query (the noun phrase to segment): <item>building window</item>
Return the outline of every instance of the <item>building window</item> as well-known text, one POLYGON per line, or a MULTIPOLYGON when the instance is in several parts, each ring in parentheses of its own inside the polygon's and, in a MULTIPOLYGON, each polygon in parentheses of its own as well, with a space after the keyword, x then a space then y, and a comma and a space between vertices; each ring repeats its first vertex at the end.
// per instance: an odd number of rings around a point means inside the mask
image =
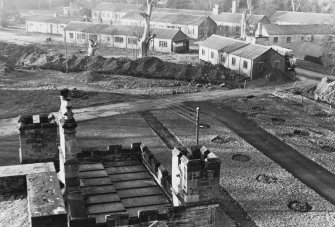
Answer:
POLYGON ((189 27, 188 30, 188 34, 194 34, 195 32, 194 27, 189 27))
POLYGON ((227 25, 225 25, 225 30, 228 31, 229 30, 229 26, 227 25))
POLYGON ((64 25, 60 25, 60 29, 64 30, 62 29, 64 29, 64 25))
POLYGON ((167 47, 167 41, 159 41, 159 47, 167 47))
POLYGON ((86 35, 84 34, 82 34, 82 39, 84 39, 85 41, 86 35))
POLYGON ((214 58, 215 54, 212 50, 211 53, 211 58, 214 58))
POLYGON ((262 71, 260 70, 263 70, 263 62, 259 62, 258 69, 258 70, 262 71))
POLYGON ((77 39, 80 39, 81 38, 81 34, 79 33, 77 33, 77 39))
POLYGON ((29 23, 29 26, 32 27, 35 25, 33 23, 29 23))
POLYGON ((287 43, 291 43, 292 41, 292 37, 287 37, 287 43))
POLYGON ((221 62, 225 63, 226 62, 226 58, 225 55, 221 55, 221 62))
POLYGON ((69 33, 70 38, 73 39, 74 35, 74 33, 69 33))
POLYGON ((302 36, 301 39, 302 42, 304 40, 304 36, 302 36))
POLYGON ((203 48, 202 50, 202 54, 204 57, 205 53, 205 50, 203 48))
POLYGON ((137 38, 128 38, 128 43, 131 44, 137 44, 137 38))
POLYGON ((273 37, 273 43, 278 43, 278 37, 273 37))
POLYGON ((248 62, 247 61, 243 61, 243 68, 246 69, 248 68, 248 62))
POLYGON ((107 42, 110 42, 110 37, 107 37, 107 42))
POLYGON ((114 40, 116 43, 123 43, 123 37, 115 37, 114 40))
POLYGON ((275 61, 275 67, 277 70, 280 63, 280 61, 275 61))
POLYGON ((236 26, 236 32, 239 32, 240 30, 240 26, 236 26))
POLYGON ((232 57, 232 65, 235 66, 236 62, 236 58, 232 57))
POLYGON ((89 35, 89 39, 91 39, 97 41, 97 35, 89 35))

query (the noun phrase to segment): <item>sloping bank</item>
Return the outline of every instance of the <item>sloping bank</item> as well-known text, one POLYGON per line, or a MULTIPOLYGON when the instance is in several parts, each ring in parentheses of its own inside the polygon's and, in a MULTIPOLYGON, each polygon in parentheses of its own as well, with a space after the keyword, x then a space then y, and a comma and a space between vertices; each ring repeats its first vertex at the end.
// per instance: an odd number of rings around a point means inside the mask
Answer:
MULTIPOLYGON (((196 64, 198 65, 186 64, 179 64, 168 62, 164 62, 155 57, 148 57, 135 60, 132 60, 124 58, 105 58, 101 56, 92 57, 71 55, 67 60, 69 72, 92 71, 107 74, 117 74, 148 78, 171 79, 216 83, 227 83, 227 85, 232 85, 244 78, 221 65, 214 65, 206 63, 196 64)), ((0 42, 0 55, 4 56, 9 64, 14 65, 37 66, 42 69, 49 69, 61 71, 65 72, 66 60, 64 54, 49 54, 33 45, 25 46, 10 43, 0 42)))

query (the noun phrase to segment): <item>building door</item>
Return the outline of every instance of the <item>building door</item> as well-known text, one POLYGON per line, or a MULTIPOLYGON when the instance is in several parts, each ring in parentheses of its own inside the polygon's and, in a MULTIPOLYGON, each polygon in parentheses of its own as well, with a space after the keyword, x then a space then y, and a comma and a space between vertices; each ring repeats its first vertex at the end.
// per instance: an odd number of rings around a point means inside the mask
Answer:
POLYGON ((50 33, 53 34, 53 24, 50 24, 50 33))

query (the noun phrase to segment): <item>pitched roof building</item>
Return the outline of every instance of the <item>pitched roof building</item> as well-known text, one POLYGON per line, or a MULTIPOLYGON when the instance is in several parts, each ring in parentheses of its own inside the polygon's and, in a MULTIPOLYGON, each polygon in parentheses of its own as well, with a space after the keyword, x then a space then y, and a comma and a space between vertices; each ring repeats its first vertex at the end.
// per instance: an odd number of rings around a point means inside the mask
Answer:
POLYGON ((329 35, 335 35, 335 29, 333 26, 325 24, 326 25, 317 25, 319 24, 311 25, 287 25, 265 24, 260 23, 257 27, 254 37, 249 37, 250 42, 269 46, 274 45, 280 46, 286 48, 290 48, 294 43, 303 41, 312 42, 320 44, 322 43, 324 38, 329 35))
POLYGON ((199 43, 199 59, 214 64, 221 64, 227 68, 233 70, 239 74, 248 77, 252 79, 256 78, 264 73, 267 69, 271 68, 275 68, 284 71, 285 63, 284 57, 277 52, 270 48, 265 46, 252 44, 247 43, 243 41, 217 35, 213 35, 204 41, 199 43))
POLYGON ((275 24, 285 25, 314 24, 320 24, 320 25, 324 24, 328 24, 335 25, 335 16, 332 14, 313 13, 311 12, 302 12, 282 11, 277 11, 271 16, 270 21, 275 24))
MULTIPOLYGON (((120 25, 112 25, 83 22, 71 22, 65 27, 68 42, 80 44, 87 44, 88 39, 92 39, 101 44, 113 47, 133 49, 139 49, 138 40, 142 36, 144 28, 142 27, 136 27, 120 25)), ((189 39, 181 30, 175 29, 152 28, 150 32, 155 35, 150 48, 155 51, 162 52, 181 52, 188 51, 189 45, 189 39)))
POLYGON ((72 21, 82 21, 85 19, 82 17, 60 16, 50 16, 34 15, 36 16, 31 16, 26 18, 26 31, 31 32, 45 33, 52 34, 61 35, 65 32, 63 30, 66 25, 72 21))
MULTIPOLYGON (((150 23, 151 27, 156 28, 170 28, 179 29, 189 37, 195 39, 199 39, 210 36, 215 33, 216 29, 216 23, 209 17, 201 15, 177 14, 173 13, 153 12, 151 18, 150 23)), ((144 18, 140 15, 140 11, 131 11, 124 16, 120 21, 122 25, 137 26, 144 26, 144 18)))

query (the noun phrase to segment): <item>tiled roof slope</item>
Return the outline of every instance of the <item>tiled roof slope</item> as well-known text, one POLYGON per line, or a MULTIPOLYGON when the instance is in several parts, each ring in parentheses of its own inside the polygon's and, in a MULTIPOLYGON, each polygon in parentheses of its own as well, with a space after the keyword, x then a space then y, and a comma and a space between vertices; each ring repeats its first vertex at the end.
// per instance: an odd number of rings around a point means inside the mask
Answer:
POLYGON ((272 15, 270 19, 272 23, 279 24, 284 24, 282 23, 291 24, 335 24, 335 16, 332 14, 313 13, 311 12, 301 12, 281 11, 277 11, 272 15))

